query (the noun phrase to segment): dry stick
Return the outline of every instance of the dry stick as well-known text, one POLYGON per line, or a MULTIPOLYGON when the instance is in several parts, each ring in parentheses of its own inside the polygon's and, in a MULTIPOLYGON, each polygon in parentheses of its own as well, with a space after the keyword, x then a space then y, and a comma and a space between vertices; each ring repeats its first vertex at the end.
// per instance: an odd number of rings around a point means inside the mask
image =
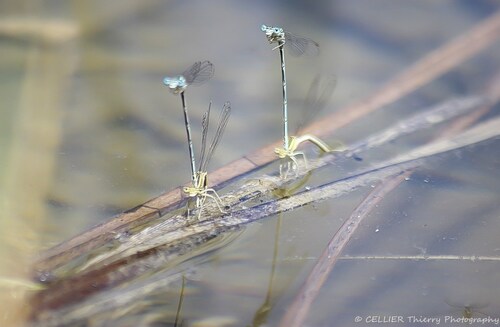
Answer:
POLYGON ((486 92, 486 96, 491 103, 485 104, 476 110, 468 114, 460 119, 458 119, 439 135, 439 138, 444 138, 452 136, 466 128, 471 125, 488 112, 500 99, 500 72, 497 72, 490 82, 490 84, 486 92))
MULTIPOLYGON (((363 101, 347 107, 304 129, 304 133, 312 133, 320 137, 326 136, 340 127, 344 126, 367 114, 395 101, 441 75, 484 49, 498 39, 500 32, 500 11, 482 22, 465 34, 432 52, 416 63, 363 101)), ((41 254, 35 266, 35 270, 42 271, 50 271, 68 261, 101 245, 113 239, 116 234, 157 217, 159 213, 178 207, 182 201, 181 187, 178 187, 128 211, 115 217, 111 220, 95 227, 53 247, 41 254)), ((274 149, 281 142, 277 141, 229 164, 211 173, 212 186, 216 189, 229 182, 275 160, 274 149)))
POLYGON ((410 160, 410 162, 398 164, 330 183, 303 193, 238 211, 215 220, 206 220, 159 235, 148 243, 145 248, 96 265, 91 268, 54 281, 48 288, 36 293, 30 302, 34 315, 44 316, 44 312, 48 310, 62 310, 73 307, 80 307, 84 301, 100 292, 105 288, 109 290, 145 274, 162 269, 179 260, 185 260, 192 255, 192 251, 217 236, 232 230, 238 226, 254 222, 274 214, 290 210, 310 203, 340 196, 349 193, 354 189, 378 182, 403 170, 415 167, 418 160, 410 160))
POLYGON ((457 117, 468 113, 482 106, 488 106, 497 101, 500 91, 497 91, 497 94, 486 93, 481 95, 475 95, 452 99, 434 105, 427 109, 420 109, 417 114, 405 118, 385 129, 380 131, 349 146, 346 152, 346 156, 351 156, 354 154, 360 154, 364 151, 372 149, 388 143, 392 141, 420 130, 428 129, 441 123, 448 122, 457 117))
MULTIPOLYGON (((307 317, 309 310, 345 247, 361 222, 379 202, 383 200, 384 196, 394 189, 409 176, 413 173, 413 168, 396 176, 389 177, 378 185, 353 212, 340 228, 330 241, 318 261, 309 275, 282 319, 279 326, 302 326, 307 317)), ((494 104, 499 100, 499 86, 500 74, 498 74, 491 83, 487 93, 491 96, 492 102, 490 106, 484 106, 473 112, 459 119, 442 133, 438 138, 442 139, 455 134, 468 127, 489 111, 494 104)), ((443 256, 439 256, 450 260, 455 258, 443 256)))

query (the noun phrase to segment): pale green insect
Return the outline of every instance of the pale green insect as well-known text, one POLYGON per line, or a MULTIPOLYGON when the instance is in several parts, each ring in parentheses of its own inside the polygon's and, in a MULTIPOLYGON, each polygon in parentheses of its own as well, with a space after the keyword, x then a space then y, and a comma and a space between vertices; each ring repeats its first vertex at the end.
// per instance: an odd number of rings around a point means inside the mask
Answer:
MULTIPOLYGON (((288 159, 286 165, 280 164, 280 177, 286 178, 290 170, 298 171, 298 164, 297 157, 301 155, 307 167, 307 161, 304 152, 297 150, 300 145, 305 142, 310 142, 318 147, 322 151, 327 152, 334 151, 328 145, 317 137, 309 134, 289 137, 288 116, 288 109, 286 71, 284 52, 284 46, 288 49, 293 56, 300 56, 304 54, 317 55, 319 51, 319 44, 311 39, 297 36, 286 31, 279 27, 262 25, 261 30, 265 33, 269 43, 278 45, 272 49, 279 49, 281 65, 283 101, 282 111, 283 125, 283 147, 274 149, 280 159, 288 159)), ((323 96, 330 97, 336 82, 336 78, 330 78, 330 81, 326 83, 327 90, 321 90, 313 89, 319 86, 319 79, 316 78, 311 87, 312 93, 323 96)), ((307 108, 311 111, 315 111, 319 108, 307 108)), ((318 98, 313 101, 317 102, 318 98)))
POLYGON ((173 94, 180 94, 183 108, 190 160, 192 185, 183 188, 183 192, 190 198, 196 198, 196 207, 199 211, 198 217, 200 217, 203 205, 208 197, 213 199, 220 211, 224 212, 222 208, 222 200, 213 188, 208 188, 208 179, 207 166, 221 138, 227 124, 230 115, 231 107, 229 102, 225 103, 221 112, 217 129, 207 153, 206 146, 210 115, 211 103, 202 120, 202 132, 200 164, 196 169, 196 161, 191 133, 191 129, 187 107, 184 94, 186 88, 190 85, 194 85, 201 84, 209 80, 213 76, 214 70, 213 64, 208 61, 204 61, 195 63, 180 75, 173 77, 165 77, 163 82, 173 94))
POLYGON ((191 186, 187 186, 183 188, 183 192, 190 198, 196 198, 196 207, 199 211, 198 218, 201 217, 202 208, 207 198, 209 198, 213 200, 221 212, 225 212, 223 208, 222 200, 214 189, 208 187, 208 175, 207 170, 208 164, 221 138, 227 124, 231 110, 230 102, 226 102, 223 107, 220 115, 217 129, 207 152, 206 151, 206 147, 210 115, 211 103, 202 120, 202 146, 199 169, 195 171, 193 181, 191 186))

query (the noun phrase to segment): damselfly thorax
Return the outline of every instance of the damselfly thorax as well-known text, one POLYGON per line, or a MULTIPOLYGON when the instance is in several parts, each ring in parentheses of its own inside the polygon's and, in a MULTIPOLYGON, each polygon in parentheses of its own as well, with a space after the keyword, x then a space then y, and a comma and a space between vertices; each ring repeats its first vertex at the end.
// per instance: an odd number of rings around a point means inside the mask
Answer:
POLYGON ((222 207, 223 207, 222 200, 214 189, 208 187, 208 179, 207 181, 208 174, 207 172, 199 171, 196 174, 196 181, 194 185, 190 186, 183 187, 183 191, 187 196, 192 198, 196 198, 196 208, 200 209, 199 215, 201 215, 201 210, 207 198, 211 198, 217 206, 220 212, 225 212, 222 207))

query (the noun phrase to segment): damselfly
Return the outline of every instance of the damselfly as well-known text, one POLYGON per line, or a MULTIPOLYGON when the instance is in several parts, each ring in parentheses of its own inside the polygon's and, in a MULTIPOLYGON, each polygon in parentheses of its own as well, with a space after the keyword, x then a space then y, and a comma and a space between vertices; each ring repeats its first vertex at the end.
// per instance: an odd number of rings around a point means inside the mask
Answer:
POLYGON ((188 142, 189 153, 191 162, 192 182, 196 184, 196 176, 195 178, 196 169, 195 158, 192 140, 190 122, 186 103, 184 93, 188 85, 199 85, 209 80, 213 76, 214 70, 213 64, 209 61, 205 61, 201 62, 196 62, 179 76, 171 77, 165 77, 163 82, 173 94, 180 94, 181 98, 184 115, 185 125, 188 142))
POLYGON ((293 170, 297 173, 298 162, 296 157, 302 156, 305 166, 308 166, 306 157, 304 151, 297 151, 299 145, 304 142, 310 142, 314 144, 324 152, 341 151, 345 147, 339 143, 336 148, 332 148, 316 136, 309 134, 300 135, 303 126, 311 122, 312 118, 327 104, 332 95, 335 88, 337 79, 334 75, 319 74, 314 79, 311 85, 303 107, 300 122, 295 131, 295 135, 301 136, 291 136, 288 149, 282 148, 275 148, 275 152, 280 159, 289 159, 286 165, 280 164, 280 176, 286 178, 290 170, 293 170))
POLYGON ((211 104, 208 110, 205 114, 202 121, 202 142, 201 161, 198 171, 196 168, 196 162, 191 133, 191 129, 187 107, 184 94, 186 88, 190 85, 198 85, 207 81, 213 76, 214 70, 213 64, 208 61, 202 61, 194 64, 180 75, 173 77, 165 77, 163 81, 173 94, 180 94, 182 102, 187 137, 191 168, 191 172, 192 186, 183 188, 183 191, 190 197, 196 197, 196 206, 201 212, 201 208, 207 197, 213 198, 219 208, 222 212, 221 202, 220 198, 214 190, 208 187, 206 168, 222 135, 228 120, 230 112, 230 105, 228 101, 224 106, 216 133, 207 153, 205 154, 211 104))
POLYGON ((202 119, 202 138, 201 143, 202 145, 200 159, 200 164, 198 169, 195 173, 194 180, 192 186, 184 187, 183 190, 189 197, 196 197, 196 206, 199 211, 199 218, 201 215, 201 211, 204 203, 207 197, 213 199, 220 211, 224 212, 221 198, 214 189, 208 187, 207 167, 220 140, 227 124, 230 115, 231 107, 228 101, 224 105, 220 114, 218 126, 207 153, 206 149, 211 107, 211 102, 202 119))
MULTIPOLYGON (((301 155, 305 159, 304 152, 296 151, 301 143, 308 141, 314 144, 324 152, 328 152, 332 151, 328 145, 315 136, 308 134, 296 137, 289 137, 288 126, 287 88, 286 85, 286 69, 284 53, 285 46, 293 56, 300 56, 304 54, 316 55, 319 51, 319 44, 311 39, 294 35, 286 31, 279 27, 274 27, 262 25, 261 29, 265 34, 270 44, 277 43, 277 46, 272 50, 279 49, 281 64, 282 80, 283 102, 282 114, 283 116, 283 148, 276 148, 275 153, 282 159, 289 159, 292 163, 292 169, 297 171, 298 165, 296 156, 301 155)), ((283 165, 280 165, 280 175, 285 178, 287 173, 283 174, 283 165)), ((290 162, 286 165, 289 169, 290 162)))

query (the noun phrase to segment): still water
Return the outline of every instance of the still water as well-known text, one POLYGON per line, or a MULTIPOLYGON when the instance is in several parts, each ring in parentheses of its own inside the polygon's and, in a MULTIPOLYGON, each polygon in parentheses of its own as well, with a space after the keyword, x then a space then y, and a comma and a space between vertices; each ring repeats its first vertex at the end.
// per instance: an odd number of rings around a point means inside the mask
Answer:
MULTIPOLYGON (((209 60, 215 64, 215 74, 211 81, 186 91, 197 148, 202 116, 210 100, 218 111, 227 100, 232 101, 232 115, 209 171, 281 138, 281 90, 279 59, 259 29, 262 24, 283 26, 295 33, 315 39, 321 45, 319 58, 287 58, 288 85, 291 127, 300 123, 300 108, 313 77, 319 72, 336 74, 338 82, 332 102, 325 110, 324 115, 361 99, 424 55, 463 33, 499 9, 495 1, 405 1, 342 1, 189 1, 71 1, 21 2, 0 4, 0 61, 1 73, 0 168, 1 195, 0 275, 10 278, 27 279, 34 255, 123 211, 189 181, 190 171, 180 98, 169 93, 162 81, 164 76, 179 74, 197 60, 209 60)), ((186 279, 181 316, 185 326, 276 326, 329 239, 368 191, 363 189, 344 197, 301 208, 247 227, 222 248, 186 266, 186 279)), ((493 140, 428 161, 380 205, 359 229, 343 255, 350 256, 393 256, 430 255, 499 256, 499 140, 493 140)), ((353 259, 339 261, 309 313, 307 326, 360 325, 353 320, 359 315, 368 326, 367 316, 410 316, 437 317, 470 315, 500 317, 499 262, 466 262, 353 259)), ((414 93, 393 104, 338 131, 332 138, 351 144, 427 106, 458 96, 478 93, 498 69, 500 44, 495 45, 414 93)), ((182 283, 180 279, 161 292, 144 299, 142 308, 128 313, 107 326, 140 325, 173 326, 182 283)), ((1 296, 2 303, 11 303, 0 316, 4 322, 14 324, 18 311, 22 317, 25 292, 7 286, 1 296)), ((363 158, 365 162, 398 154, 420 142, 418 137, 401 140, 363 158)), ((348 162, 336 172, 314 177, 324 182, 349 169, 348 162)), ((106 316, 97 317, 88 324, 101 325, 106 316)))

